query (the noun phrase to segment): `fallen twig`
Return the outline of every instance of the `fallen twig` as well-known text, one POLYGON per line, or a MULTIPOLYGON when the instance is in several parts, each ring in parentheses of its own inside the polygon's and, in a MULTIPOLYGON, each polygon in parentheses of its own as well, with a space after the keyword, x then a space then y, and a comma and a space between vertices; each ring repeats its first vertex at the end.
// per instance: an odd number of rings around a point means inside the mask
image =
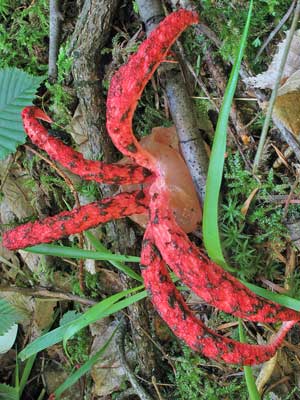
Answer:
POLYGON ((48 71, 49 81, 55 81, 57 77, 57 63, 56 65, 57 60, 59 44, 60 29, 60 25, 62 18, 59 8, 59 0, 50 0, 49 5, 49 17, 50 21, 49 28, 49 54, 48 71))
POLYGON ((54 291, 40 287, 25 288, 21 287, 13 286, 0 286, 0 292, 12 292, 21 294, 25 296, 32 296, 51 299, 61 301, 73 301, 85 305, 91 306, 97 303, 96 301, 88 299, 75 295, 68 293, 54 291))
POLYGON ((296 0, 294 0, 291 4, 288 10, 277 25, 269 35, 262 45, 255 58, 255 61, 258 61, 257 60, 268 45, 279 31, 285 23, 289 18, 293 11, 296 3, 296 0))
POLYGON ((122 319, 119 330, 117 335, 117 339, 116 339, 119 351, 119 355, 121 364, 125 372, 127 377, 131 384, 135 392, 139 397, 142 400, 153 400, 153 399, 138 382, 134 374, 131 370, 127 362, 125 354, 125 343, 126 325, 124 319, 122 319))
MULTIPOLYGON (((205 191, 207 170, 208 170, 208 159, 199 128, 199 125, 193 103, 189 93, 187 91, 186 85, 183 80, 181 72, 177 64, 172 64, 172 69, 169 64, 166 68, 159 69, 164 74, 165 80, 165 88, 168 99, 171 115, 176 127, 180 142, 181 150, 194 182, 197 193, 202 204, 203 204, 205 191)), ((147 34, 151 32, 162 18, 164 14, 163 8, 159 0, 155 0, 150 2, 145 0, 137 0, 140 14, 145 25, 147 34)))
POLYGON ((286 39, 286 43, 279 66, 277 74, 276 79, 269 103, 266 116, 264 122, 256 155, 254 160, 253 167, 253 173, 256 174, 263 151, 263 149, 271 120, 273 110, 277 95, 278 90, 281 83, 281 79, 290 47, 297 25, 299 19, 300 11, 300 0, 298 0, 295 10, 293 19, 292 24, 286 39))

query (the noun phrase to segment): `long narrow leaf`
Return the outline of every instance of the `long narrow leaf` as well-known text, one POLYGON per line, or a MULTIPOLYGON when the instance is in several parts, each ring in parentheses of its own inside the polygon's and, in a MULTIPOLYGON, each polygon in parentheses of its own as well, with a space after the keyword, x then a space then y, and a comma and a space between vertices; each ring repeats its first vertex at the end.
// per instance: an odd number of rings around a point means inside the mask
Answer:
POLYGON ((291 309, 298 311, 300 311, 300 300, 281 294, 271 292, 271 291, 250 283, 244 281, 240 281, 247 287, 256 294, 262 297, 291 309))
MULTIPOLYGON (((122 263, 118 261, 109 260, 110 263, 119 270, 127 275, 132 278, 140 282, 143 282, 143 280, 139 274, 138 274, 133 270, 129 267, 122 263)), ((100 251, 109 255, 113 254, 90 232, 85 232, 86 237, 87 237, 97 251, 100 252, 100 251)))
POLYGON ((226 146, 227 129, 230 111, 233 98, 235 92, 239 74, 239 71, 245 48, 250 24, 253 2, 251 0, 247 19, 236 57, 225 92, 216 128, 209 166, 207 179, 205 200, 203 214, 203 238, 209 257, 217 263, 225 268, 229 269, 223 255, 218 226, 218 208, 219 196, 223 173, 224 161, 226 146))
MULTIPOLYGON (((214 261, 228 270, 233 269, 227 264, 223 255, 218 225, 218 213, 219 197, 223 173, 228 123, 232 103, 237 84, 241 64, 244 52, 246 46, 248 33, 250 25, 253 5, 253 0, 251 0, 246 23, 235 60, 225 92, 218 120, 211 154, 207 180, 206 192, 204 205, 203 220, 203 240, 209 256, 214 261)), ((246 383, 251 400, 261 400, 257 390, 251 367, 244 367, 246 383)), ((241 340, 245 340, 243 333, 242 327, 240 322, 239 329, 241 340)))
POLYGON ((28 247, 24 250, 32 253, 62 257, 80 259, 80 258, 100 260, 107 261, 134 262, 136 263, 140 262, 140 258, 135 256, 131 256, 114 254, 101 251, 102 252, 87 250, 65 246, 54 245, 50 244, 44 244, 31 247, 28 247))
MULTIPOLYGON (((244 371, 246 383, 250 399, 251 400, 261 400, 258 390, 256 386, 255 379, 252 372, 252 368, 248 366, 244 366, 244 371)), ((243 344, 244 343, 246 342, 246 338, 244 332, 241 319, 240 321, 239 319, 239 334, 240 340, 243 344)))
MULTIPOLYGON (((76 320, 57 328, 46 334, 38 338, 33 342, 28 345, 19 355, 20 360, 24 360, 34 354, 63 340, 66 333, 69 327, 77 321, 76 320)), ((92 307, 83 314, 78 317, 78 320, 82 318, 86 318, 86 325, 81 325, 82 327, 86 326, 90 323, 94 322, 99 319, 103 318, 112 314, 138 301, 147 296, 147 292, 145 290, 141 292, 119 301, 111 305, 111 307, 107 309, 105 306, 102 312, 98 310, 99 314, 97 316, 94 313, 95 308, 100 307, 101 310, 101 303, 106 301, 106 299, 92 307)), ((138 287, 124 291, 115 295, 115 299, 119 299, 128 295, 143 288, 143 285, 138 287)))
POLYGON ((140 287, 127 290, 108 297, 97 304, 90 308, 83 314, 70 324, 72 325, 66 324, 68 326, 63 338, 63 346, 67 354, 67 349, 66 347, 67 341, 83 328, 97 321, 102 318, 104 313, 114 305, 119 300, 135 291, 139 290, 144 287, 140 285, 140 287))

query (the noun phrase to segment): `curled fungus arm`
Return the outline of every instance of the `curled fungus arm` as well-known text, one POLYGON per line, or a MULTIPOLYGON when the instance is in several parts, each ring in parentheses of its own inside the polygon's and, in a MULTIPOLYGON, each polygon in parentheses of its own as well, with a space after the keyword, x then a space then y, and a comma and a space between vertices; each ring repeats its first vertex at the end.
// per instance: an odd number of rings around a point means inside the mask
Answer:
POLYGON ((82 154, 74 150, 70 147, 66 145, 60 140, 50 135, 47 130, 37 119, 44 120, 48 122, 52 122, 50 118, 39 108, 32 106, 27 106, 22 112, 23 125, 26 132, 34 144, 45 151, 54 160, 58 162, 73 173, 81 177, 86 180, 91 180, 104 183, 113 184, 143 183, 151 174, 150 171, 137 165, 129 165, 107 164, 99 161, 89 160, 85 159, 82 154))
POLYGON ((175 335, 184 341, 195 351, 200 352, 205 356, 216 360, 234 364, 247 365, 259 364, 271 358, 282 343, 286 334, 297 321, 293 321, 285 322, 277 334, 273 341, 266 345, 253 345, 241 343, 222 336, 210 329, 201 321, 196 318, 186 304, 182 296, 170 278, 165 262, 161 257, 158 249, 155 244, 154 234, 151 227, 148 226, 143 243, 142 260, 143 269, 142 274, 147 290, 155 307, 161 316, 173 331, 175 335))

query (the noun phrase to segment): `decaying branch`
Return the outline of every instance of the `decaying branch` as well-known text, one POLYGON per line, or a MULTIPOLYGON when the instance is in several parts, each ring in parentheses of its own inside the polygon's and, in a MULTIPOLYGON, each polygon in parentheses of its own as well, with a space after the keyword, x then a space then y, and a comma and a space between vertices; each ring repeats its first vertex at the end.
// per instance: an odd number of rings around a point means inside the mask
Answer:
POLYGON ((62 18, 59 8, 59 0, 50 0, 49 5, 49 9, 50 13, 49 17, 50 21, 49 28, 49 57, 48 70, 49 80, 55 81, 57 77, 57 63, 56 65, 57 60, 59 45, 60 25, 62 18))
POLYGON ((128 379, 129 380, 136 395, 138 395, 141 400, 153 400, 152 398, 140 384, 137 380, 134 374, 131 370, 126 359, 125 350, 125 345, 126 325, 124 319, 122 318, 117 336, 117 341, 119 352, 120 361, 123 368, 128 379))
MULTIPOLYGON (((191 97, 187 90, 187 86, 183 79, 179 66, 176 63, 171 66, 167 64, 167 68, 161 67, 160 72, 164 77, 163 82, 167 94, 171 115, 177 130, 180 142, 182 152, 191 174, 201 203, 203 203, 204 199, 206 180, 208 165, 208 160, 201 134, 199 121, 197 121, 197 117, 191 97)), ((164 15, 163 7, 159 0, 149 1, 151 0, 137 0, 138 5, 141 18, 145 24, 147 35, 151 32, 164 15)))

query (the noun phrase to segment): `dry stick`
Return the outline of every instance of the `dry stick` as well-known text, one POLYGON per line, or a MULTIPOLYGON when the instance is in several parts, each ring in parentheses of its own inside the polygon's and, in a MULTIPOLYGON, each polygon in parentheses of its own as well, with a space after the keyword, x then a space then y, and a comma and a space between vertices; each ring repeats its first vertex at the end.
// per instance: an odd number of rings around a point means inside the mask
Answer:
POLYGON ((276 126, 280 132, 282 136, 288 145, 293 151, 295 155, 299 162, 300 162, 300 145, 298 141, 292 134, 289 130, 284 127, 284 126, 278 119, 274 118, 273 119, 273 120, 276 126))
POLYGON ((57 60, 59 43, 60 29, 60 23, 62 19, 62 16, 59 10, 59 0, 50 0, 49 7, 49 17, 50 21, 49 38, 49 56, 48 71, 49 79, 54 82, 57 78, 57 66, 56 64, 57 60))
MULTIPOLYGON (((216 83, 219 92, 223 95, 225 91, 226 87, 226 77, 222 67, 217 65, 216 61, 212 58, 211 53, 208 49, 207 51, 204 60, 206 63, 211 74, 211 75, 216 83)), ((231 120, 234 127, 239 136, 243 134, 249 136, 249 133, 243 121, 242 120, 240 112, 237 107, 233 99, 230 115, 231 120)), ((242 148, 238 139, 235 134, 229 126, 228 130, 237 147, 238 150, 248 170, 252 170, 252 166, 245 156, 242 148)))
MULTIPOLYGON (((164 72, 165 80, 165 88, 169 104, 171 115, 176 127, 182 152, 194 182, 200 200, 203 204, 204 199, 206 180, 208 165, 208 159, 200 132, 199 125, 194 109, 194 105, 189 93, 187 91, 186 85, 183 81, 181 71, 178 70, 178 66, 174 65, 171 68, 169 64, 167 67, 161 67, 160 71, 164 72)), ((147 35, 151 32, 164 15, 163 7, 159 0, 137 0, 140 15, 146 27, 147 35)))
POLYGON ((16 158, 16 154, 12 155, 14 156, 9 156, 8 160, 6 162, 6 168, 3 177, 1 177, 0 188, 0 192, 1 192, 4 186, 10 172, 10 169, 14 163, 16 158))
POLYGON ((280 83, 283 72, 294 33, 296 29, 299 18, 300 12, 300 0, 297 1, 297 2, 291 27, 288 34, 286 43, 281 60, 277 74, 275 84, 271 96, 268 107, 266 116, 262 130, 260 139, 256 155, 254 160, 253 167, 253 173, 256 174, 263 151, 264 146, 267 134, 271 120, 272 116, 273 109, 276 99, 278 90, 280 86, 280 83))
MULTIPOLYGON (((294 137, 282 124, 279 120, 273 120, 276 126, 281 133, 282 136, 286 142, 292 149, 295 154, 300 163, 300 146, 298 141, 294 137)), ((198 34, 202 34, 208 37, 215 45, 218 49, 222 46, 222 42, 220 41, 215 33, 209 27, 202 23, 201 23, 195 27, 194 28, 198 34)), ((261 108, 266 99, 266 97, 262 91, 258 89, 252 89, 255 94, 257 100, 260 107, 261 108)), ((247 70, 243 64, 241 67, 239 73, 242 79, 245 80, 252 76, 247 70)), ((234 60, 230 58, 230 62, 233 64, 234 60)))
POLYGON ((68 293, 53 291, 44 288, 38 287, 26 288, 10 286, 0 286, 0 292, 13 292, 21 294, 25 296, 34 296, 42 298, 51 299, 59 301, 72 301, 86 305, 91 306, 96 304, 96 301, 87 299, 68 293))
MULTIPOLYGON (((214 102, 214 98, 210 96, 210 94, 201 78, 197 75, 193 68, 193 67, 188 60, 186 60, 183 47, 180 41, 178 39, 177 44, 178 48, 183 61, 194 78, 207 97, 207 98, 216 110, 218 112, 219 112, 219 108, 215 101, 214 102)), ((197 98, 193 96, 192 98, 197 98)))
POLYGON ((152 383, 155 389, 157 395, 159 399, 160 400, 164 400, 158 388, 157 382, 155 376, 152 376, 152 383))
MULTIPOLYGON (((220 41, 215 33, 209 27, 202 23, 198 25, 194 26, 194 28, 197 34, 202 34, 208 37, 215 45, 218 49, 222 47, 222 42, 220 41)), ((243 64, 242 62, 239 73, 240 77, 244 80, 248 79, 251 75, 243 64)), ((254 92, 256 97, 260 103, 264 102, 266 97, 261 91, 257 89, 253 89, 254 92)), ((231 56, 229 59, 231 64, 233 65, 234 64, 234 60, 231 56)))
POLYGON ((293 0, 288 10, 277 25, 270 34, 261 47, 257 54, 255 58, 255 61, 258 61, 257 60, 268 45, 279 31, 285 23, 289 18, 293 11, 296 3, 296 0, 293 0))
POLYGON ((118 334, 117 335, 117 343, 119 351, 119 355, 121 364, 125 372, 127 377, 136 393, 139 397, 142 400, 153 400, 153 399, 138 382, 134 374, 131 370, 126 359, 125 352, 125 343, 126 325, 124 319, 122 319, 118 334))

